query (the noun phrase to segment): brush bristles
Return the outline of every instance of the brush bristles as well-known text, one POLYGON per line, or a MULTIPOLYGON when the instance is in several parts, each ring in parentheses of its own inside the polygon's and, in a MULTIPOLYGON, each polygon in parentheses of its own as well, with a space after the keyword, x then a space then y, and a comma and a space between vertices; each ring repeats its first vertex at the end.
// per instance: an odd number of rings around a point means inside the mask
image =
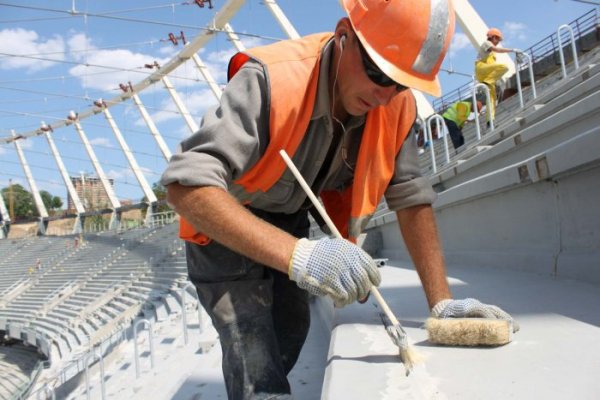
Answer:
POLYGON ((499 346, 509 343, 512 339, 513 328, 511 322, 506 320, 477 318, 450 318, 444 319, 432 318, 428 318, 425 325, 428 332, 430 342, 438 344, 458 346, 499 346))
POLYGON ((423 361, 424 357, 411 346, 409 346, 399 349, 399 354, 401 359, 404 364, 406 372, 406 377, 411 372, 415 364, 423 361))

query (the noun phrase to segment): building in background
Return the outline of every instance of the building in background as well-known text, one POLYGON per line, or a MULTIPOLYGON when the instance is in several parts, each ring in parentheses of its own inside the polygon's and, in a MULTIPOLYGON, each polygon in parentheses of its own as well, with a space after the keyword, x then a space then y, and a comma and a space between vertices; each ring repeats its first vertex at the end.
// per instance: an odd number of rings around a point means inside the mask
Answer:
MULTIPOLYGON (((101 180, 97 177, 90 176, 82 173, 80 176, 71 176, 70 178, 81 201, 86 210, 98 210, 110 208, 111 204, 108 196, 102 184, 101 180)), ((68 194, 68 211, 74 211, 75 209, 71 196, 68 194)), ((112 187, 114 184, 114 179, 107 179, 112 187)))

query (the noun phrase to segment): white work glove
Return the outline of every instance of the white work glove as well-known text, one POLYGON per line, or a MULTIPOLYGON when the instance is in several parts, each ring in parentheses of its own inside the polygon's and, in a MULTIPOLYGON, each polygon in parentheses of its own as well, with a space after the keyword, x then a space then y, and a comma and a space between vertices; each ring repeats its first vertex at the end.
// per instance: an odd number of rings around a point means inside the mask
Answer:
POLYGON ((344 239, 337 239, 323 238, 316 241, 311 241, 307 239, 300 239, 297 243, 290 261, 289 276, 301 288, 312 294, 320 296, 329 295, 334 301, 336 307, 341 307, 357 300, 365 298, 373 285, 378 286, 381 281, 380 273, 373 259, 365 252, 357 246, 344 239))
POLYGON ((512 50, 515 54, 516 55, 516 59, 517 63, 522 63, 524 60, 524 53, 519 49, 512 49, 512 50))
POLYGON ((502 319, 510 321, 513 323, 513 331, 516 332, 519 330, 519 325, 510 315, 498 307, 493 305, 484 304, 473 298, 465 298, 467 299, 457 300, 448 299, 438 302, 431 311, 431 316, 438 318, 483 318, 502 319))

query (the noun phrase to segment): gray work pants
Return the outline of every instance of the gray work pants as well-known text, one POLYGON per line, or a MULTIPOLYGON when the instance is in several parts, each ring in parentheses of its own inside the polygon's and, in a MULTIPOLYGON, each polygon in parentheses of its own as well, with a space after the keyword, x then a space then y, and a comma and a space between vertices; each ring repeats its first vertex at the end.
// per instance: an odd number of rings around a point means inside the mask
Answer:
MULTIPOLYGON (((307 335, 310 323, 310 315, 307 292, 301 289, 284 274, 255 262, 213 241, 205 247, 186 242, 187 261, 190 280, 195 284, 201 303, 210 316, 219 336, 223 353, 222 368, 229 400, 248 399, 292 399, 287 375, 296 362, 307 335)), ((307 237, 309 228, 308 213, 304 210, 292 215, 269 213, 254 209, 249 209, 257 216, 298 237, 307 237)))

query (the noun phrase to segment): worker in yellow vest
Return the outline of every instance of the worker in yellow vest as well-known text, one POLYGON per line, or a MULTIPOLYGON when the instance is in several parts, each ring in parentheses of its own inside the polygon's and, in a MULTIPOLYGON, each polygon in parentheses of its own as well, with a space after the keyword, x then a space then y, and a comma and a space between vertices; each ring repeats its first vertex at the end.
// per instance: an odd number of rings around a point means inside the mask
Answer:
POLYGON ((422 282, 429 307, 435 317, 480 316, 510 318, 503 310, 468 299, 452 300, 431 203, 437 198, 428 178, 420 175, 414 126, 417 115, 416 102, 410 87, 439 97, 441 91, 437 75, 454 31, 454 12, 451 0, 426 1, 341 0, 342 5, 348 16, 339 20, 333 33, 316 34, 263 46, 234 55, 229 63, 228 79, 219 104, 205 113, 199 131, 181 142, 181 152, 174 154, 160 181, 168 190, 167 200, 181 216, 180 235, 185 241, 189 277, 196 287, 199 298, 219 334, 223 355, 223 372, 229 399, 291 399, 287 376, 297 360, 310 326, 309 294, 330 297, 338 308, 366 297, 372 287, 380 284, 380 273, 371 256, 353 243, 366 225, 383 197, 391 210, 395 211, 404 238, 422 282), (348 240, 325 238, 309 240, 308 198, 278 154, 282 148, 288 153, 313 191, 319 194, 336 225, 348 240))
POLYGON ((491 104, 487 105, 487 121, 495 119, 495 109, 497 102, 496 82, 502 78, 504 74, 508 71, 508 67, 504 64, 497 62, 495 53, 521 53, 521 50, 508 48, 498 47, 503 38, 502 32, 496 28, 492 28, 488 30, 486 39, 481 45, 478 51, 478 57, 475 63, 475 79, 480 82, 486 84, 490 92, 491 104))
MULTIPOLYGON (((442 115, 443 117, 454 147, 456 150, 466 142, 462 133, 462 129, 472 112, 472 101, 460 101, 452 104, 442 115)), ((480 112, 482 108, 482 103, 477 100, 477 112, 480 112)))

